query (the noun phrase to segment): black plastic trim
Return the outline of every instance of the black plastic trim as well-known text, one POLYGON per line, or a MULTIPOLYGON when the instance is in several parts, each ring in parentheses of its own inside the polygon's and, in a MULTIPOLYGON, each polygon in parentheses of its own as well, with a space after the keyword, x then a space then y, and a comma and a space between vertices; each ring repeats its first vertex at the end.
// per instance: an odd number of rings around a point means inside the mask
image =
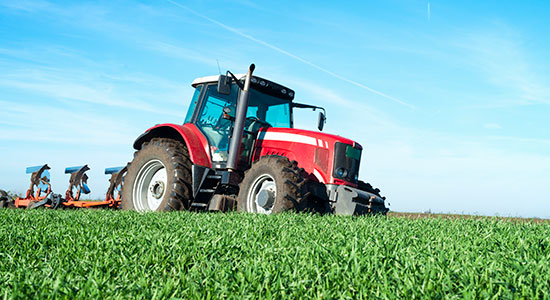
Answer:
MULTIPOLYGON (((333 176, 333 177, 350 182, 356 183, 359 171, 360 163, 360 158, 359 160, 346 156, 346 151, 347 147, 353 147, 353 145, 336 142, 334 150, 333 176), (340 168, 344 168, 347 170, 347 174, 344 176, 339 176, 336 171, 340 168)), ((360 151, 362 149, 358 146, 354 148, 360 151)))

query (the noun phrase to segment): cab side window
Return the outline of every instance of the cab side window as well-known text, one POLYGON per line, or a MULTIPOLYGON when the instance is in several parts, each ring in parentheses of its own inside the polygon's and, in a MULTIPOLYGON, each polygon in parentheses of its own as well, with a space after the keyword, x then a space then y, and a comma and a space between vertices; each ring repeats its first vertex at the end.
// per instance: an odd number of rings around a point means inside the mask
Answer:
POLYGON ((232 87, 230 95, 223 95, 218 93, 216 85, 208 85, 206 88, 205 100, 202 108, 198 116, 197 125, 200 128, 207 138, 209 142, 211 155, 213 161, 222 162, 227 160, 227 155, 229 144, 229 136, 232 124, 231 121, 223 118, 223 107, 230 107, 234 113, 236 106, 236 100, 239 91, 237 85, 232 85, 232 87))
POLYGON ((184 123, 188 123, 191 122, 194 110, 195 110, 197 102, 198 102, 201 91, 203 87, 203 85, 199 85, 195 90, 195 91, 190 104, 189 107, 188 111, 185 118, 184 123))

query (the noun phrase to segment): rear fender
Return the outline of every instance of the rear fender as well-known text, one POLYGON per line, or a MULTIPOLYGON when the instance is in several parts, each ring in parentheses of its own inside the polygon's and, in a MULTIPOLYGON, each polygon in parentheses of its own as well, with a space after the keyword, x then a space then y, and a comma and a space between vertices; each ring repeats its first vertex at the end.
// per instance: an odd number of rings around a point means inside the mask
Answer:
POLYGON ((183 125, 171 124, 159 124, 149 129, 137 138, 133 146, 136 150, 140 150, 144 142, 149 141, 154 138, 168 138, 180 141, 186 145, 189 152, 191 161, 196 165, 211 168, 211 161, 209 151, 209 145, 206 139, 195 125, 188 123, 183 125))

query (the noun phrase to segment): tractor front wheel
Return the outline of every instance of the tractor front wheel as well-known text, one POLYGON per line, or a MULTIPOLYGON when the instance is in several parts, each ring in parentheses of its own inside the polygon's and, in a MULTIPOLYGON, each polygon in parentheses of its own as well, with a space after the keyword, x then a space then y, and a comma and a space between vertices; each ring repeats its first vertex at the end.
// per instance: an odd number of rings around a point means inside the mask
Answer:
POLYGON ((168 211, 185 209, 189 207, 191 200, 191 189, 192 179, 191 170, 192 164, 186 146, 180 142, 175 140, 163 138, 155 138, 148 142, 144 143, 141 149, 135 153, 134 158, 128 169, 122 194, 122 208, 126 210, 134 210, 143 212, 150 211, 168 211))
POLYGON ((266 214, 279 213, 285 211, 299 211, 303 209, 302 204, 304 196, 304 189, 305 181, 301 171, 297 166, 297 162, 290 162, 287 158, 278 156, 264 156, 254 163, 251 168, 247 171, 241 184, 238 196, 238 210, 246 212, 266 214))

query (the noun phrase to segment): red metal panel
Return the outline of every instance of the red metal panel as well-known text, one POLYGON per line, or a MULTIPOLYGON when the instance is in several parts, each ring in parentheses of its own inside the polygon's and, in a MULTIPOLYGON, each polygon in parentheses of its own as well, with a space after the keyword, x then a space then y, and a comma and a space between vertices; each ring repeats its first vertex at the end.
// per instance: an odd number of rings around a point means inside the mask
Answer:
POLYGON ((206 139, 200 131, 194 124, 188 123, 182 125, 166 123, 167 124, 159 124, 147 130, 150 131, 161 128, 170 128, 175 130, 183 139, 187 145, 190 156, 192 162, 197 165, 206 167, 211 168, 211 162, 208 143, 206 139))
POLYGON ((265 155, 279 155, 287 157, 291 160, 296 160, 299 166, 305 170, 312 178, 324 183, 331 183, 355 186, 355 184, 333 178, 332 172, 334 161, 334 151, 335 143, 338 142, 353 145, 358 145, 362 150, 361 146, 352 140, 340 136, 311 131, 288 128, 268 128, 260 131, 256 145, 254 156, 254 161, 265 155), (316 165, 316 156, 319 164, 321 165, 316 165), (319 157, 321 152, 323 157, 319 157))
POLYGON ((206 138, 200 130, 194 124, 188 123, 181 126, 183 132, 185 133, 184 138, 188 147, 194 150, 190 150, 191 159, 194 164, 206 167, 211 168, 211 160, 209 148, 209 144, 206 138))

